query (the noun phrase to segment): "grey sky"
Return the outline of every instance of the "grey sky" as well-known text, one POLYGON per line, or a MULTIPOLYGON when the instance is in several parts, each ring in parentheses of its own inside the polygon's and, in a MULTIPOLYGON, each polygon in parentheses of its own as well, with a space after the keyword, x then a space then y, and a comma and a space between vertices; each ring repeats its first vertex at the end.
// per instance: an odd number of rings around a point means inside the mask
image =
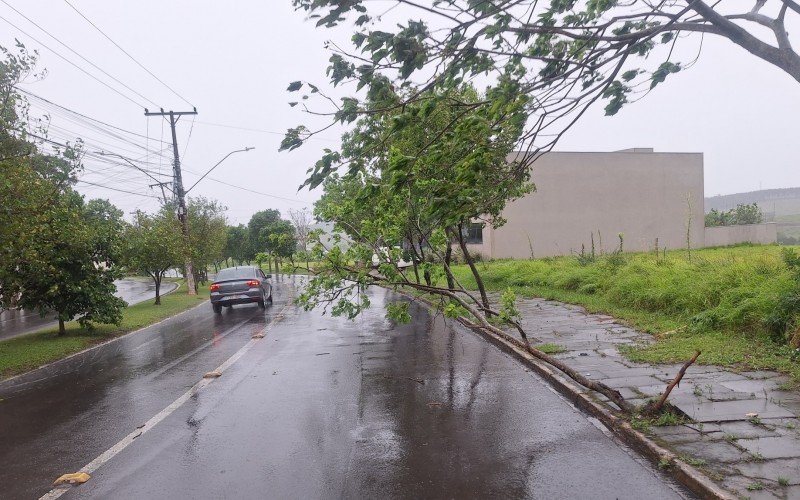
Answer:
MULTIPOLYGON (((230 222, 246 222, 254 211, 268 208, 286 209, 309 207, 319 193, 295 192, 306 172, 325 147, 336 147, 337 131, 330 131, 294 153, 277 152, 282 132, 291 126, 309 122, 309 117, 288 106, 287 84, 295 79, 324 83, 328 54, 322 45, 329 37, 348 38, 349 28, 337 33, 316 28, 291 8, 290 0, 243 0, 235 2, 142 0, 135 2, 112 2, 97 0, 70 0, 77 8, 154 73, 199 108, 194 127, 189 116, 180 122, 178 141, 187 171, 185 183, 188 187, 205 171, 231 150, 254 145, 257 150, 232 156, 210 176, 240 188, 205 179, 192 193, 216 198, 229 207, 230 222), (263 130, 258 132, 211 125, 209 123, 263 130)), ((692 151, 705 153, 706 195, 800 185, 797 141, 800 110, 800 83, 727 42, 708 38, 700 61, 693 68, 673 76, 645 99, 629 106, 614 118, 604 117, 598 106, 561 143, 557 150, 604 151, 647 145, 661 151, 692 151)), ((141 108, 100 85, 0 19, 0 44, 10 47, 15 37, 41 52, 40 67, 48 69, 47 79, 23 86, 27 90, 82 113, 150 137, 139 141, 158 151, 162 122, 157 118, 146 119, 141 108)), ((60 0, 4 0, 73 49, 144 96, 167 109, 183 110, 189 106, 144 72, 60 0)), ((86 180, 152 196, 158 193, 146 186, 153 181, 134 170, 87 161, 86 180)), ((0 2, 0 15, 137 101, 155 108, 89 66, 0 2)), ((52 131, 64 138, 72 132, 90 139, 90 150, 106 149, 132 155, 142 147, 116 141, 56 115, 52 124, 69 130, 52 131)), ((92 197, 107 197, 127 212, 138 208, 153 210, 159 205, 156 199, 121 193, 83 184, 79 190, 92 197)), ((161 158, 151 155, 152 168, 169 174, 169 150, 161 158)))

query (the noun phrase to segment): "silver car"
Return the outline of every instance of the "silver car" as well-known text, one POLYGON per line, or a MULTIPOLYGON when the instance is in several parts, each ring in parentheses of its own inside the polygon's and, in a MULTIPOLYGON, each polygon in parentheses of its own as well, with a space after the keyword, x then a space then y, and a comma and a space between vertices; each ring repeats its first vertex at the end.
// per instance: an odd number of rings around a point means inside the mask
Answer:
POLYGON ((243 266, 223 269, 218 272, 214 282, 210 286, 210 299, 213 310, 216 314, 220 314, 223 306, 230 307, 236 304, 257 303, 261 308, 265 308, 267 303, 272 303, 272 284, 268 281, 271 275, 265 275, 261 269, 253 266, 243 266))

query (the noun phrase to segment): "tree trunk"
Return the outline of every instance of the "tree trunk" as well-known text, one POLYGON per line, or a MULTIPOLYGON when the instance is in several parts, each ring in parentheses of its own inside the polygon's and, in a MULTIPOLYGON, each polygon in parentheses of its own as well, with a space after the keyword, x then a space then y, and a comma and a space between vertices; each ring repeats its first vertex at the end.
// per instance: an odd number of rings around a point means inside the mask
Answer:
POLYGON ((453 290, 455 289, 455 281, 450 268, 452 256, 452 246, 450 241, 448 240, 446 251, 445 250, 444 264, 447 281, 448 289, 453 290))
POLYGON ((464 255, 465 260, 469 266, 474 277, 481 297, 482 304, 485 309, 490 309, 490 305, 482 279, 467 248, 467 246, 464 240, 461 223, 459 224, 457 234, 460 247, 464 255))
POLYGON ((412 264, 413 264, 413 269, 415 277, 416 283, 420 284, 420 278, 418 270, 418 265, 416 260, 415 258, 412 264))
POLYGON ((66 334, 65 327, 65 323, 63 319, 59 317, 58 321, 59 323, 59 331, 58 335, 60 336, 64 336, 66 334))
MULTIPOLYGON (((412 243, 412 247, 414 254, 418 258, 420 262, 425 263, 426 257, 423 248, 423 242, 419 240, 419 252, 417 252, 416 246, 412 243)), ((432 284, 430 272, 427 266, 423 269, 423 277, 425 282, 427 286, 431 286, 432 284)))
POLYGON ((158 276, 160 277, 154 278, 155 288, 155 300, 154 305, 161 305, 160 293, 160 289, 162 277, 158 276))

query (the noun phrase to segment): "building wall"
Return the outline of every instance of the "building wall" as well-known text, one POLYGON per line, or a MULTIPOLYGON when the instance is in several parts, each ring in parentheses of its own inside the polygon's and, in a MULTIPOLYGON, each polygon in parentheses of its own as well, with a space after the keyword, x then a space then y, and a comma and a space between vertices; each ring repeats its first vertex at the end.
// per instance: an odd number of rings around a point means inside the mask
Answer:
POLYGON ((660 248, 676 249, 686 246, 687 222, 692 218, 689 233, 692 247, 704 247, 703 158, 702 153, 656 153, 646 147, 623 151, 598 153, 556 152, 545 154, 534 162, 531 177, 537 188, 535 192, 508 204, 502 216, 509 222, 496 230, 484 227, 482 243, 471 247, 487 258, 523 258, 567 255, 580 252, 582 244, 589 252, 593 233, 597 252, 615 250, 619 244, 618 233, 624 234, 624 251, 640 251, 652 249, 658 237, 660 248))
POLYGON ((777 224, 773 223, 727 226, 711 227, 705 228, 705 246, 709 247, 716 246, 726 246, 741 243, 769 244, 777 242, 777 224))

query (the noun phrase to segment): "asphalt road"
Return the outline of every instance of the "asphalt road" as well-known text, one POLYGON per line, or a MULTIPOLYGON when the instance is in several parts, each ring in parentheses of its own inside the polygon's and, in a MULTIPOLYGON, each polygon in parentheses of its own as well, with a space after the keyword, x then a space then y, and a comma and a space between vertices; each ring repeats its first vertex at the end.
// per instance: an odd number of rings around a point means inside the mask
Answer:
MULTIPOLYGON (((20 310, 2 310, 0 314, 0 340, 7 339, 41 330, 56 325, 57 317, 53 314, 48 314, 43 317, 36 311, 20 310)), ((117 288, 115 295, 123 299, 130 305, 136 304, 155 297, 155 286, 151 280, 127 279, 115 280, 117 288)), ((174 283, 166 282, 162 284, 161 294, 165 294, 175 289, 177 285, 174 283)))
POLYGON ((50 483, 63 472, 77 472, 91 462, 92 480, 68 490, 61 498, 209 499, 292 498, 681 498, 685 493, 555 393, 520 364, 464 328, 451 326, 413 305, 411 324, 396 326, 384 318, 381 308, 388 292, 372 289, 373 309, 354 322, 302 310, 289 303, 293 287, 290 278, 275 286, 275 304, 265 310, 241 305, 215 318, 207 304, 156 326, 105 345, 101 350, 0 385, 0 499, 37 498, 50 490, 50 483), (201 375, 223 364, 222 377, 202 380, 201 375), (264 339, 250 339, 261 331, 264 339))

